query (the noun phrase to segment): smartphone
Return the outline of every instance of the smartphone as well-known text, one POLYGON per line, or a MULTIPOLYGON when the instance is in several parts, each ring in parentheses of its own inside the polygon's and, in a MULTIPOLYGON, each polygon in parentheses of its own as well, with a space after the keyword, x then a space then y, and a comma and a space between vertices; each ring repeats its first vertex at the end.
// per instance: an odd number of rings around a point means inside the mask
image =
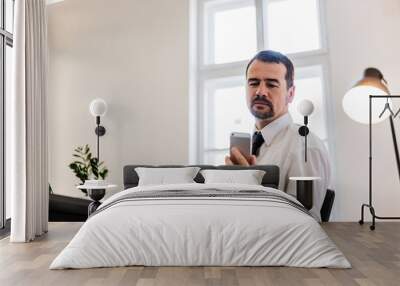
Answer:
POLYGON ((242 155, 248 159, 250 158, 251 154, 251 135, 248 133, 236 132, 232 132, 230 136, 230 151, 232 147, 234 147, 238 148, 242 155))

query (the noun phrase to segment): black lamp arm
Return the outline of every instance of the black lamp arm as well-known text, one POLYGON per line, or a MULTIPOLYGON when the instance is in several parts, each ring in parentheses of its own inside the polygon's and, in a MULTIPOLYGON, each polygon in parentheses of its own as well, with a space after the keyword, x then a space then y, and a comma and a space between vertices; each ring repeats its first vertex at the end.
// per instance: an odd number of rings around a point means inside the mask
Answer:
POLYGON ((305 137, 305 155, 304 153, 305 162, 307 162, 307 135, 309 134, 309 130, 307 126, 308 124, 308 116, 304 116, 304 125, 300 127, 298 131, 301 136, 305 137))

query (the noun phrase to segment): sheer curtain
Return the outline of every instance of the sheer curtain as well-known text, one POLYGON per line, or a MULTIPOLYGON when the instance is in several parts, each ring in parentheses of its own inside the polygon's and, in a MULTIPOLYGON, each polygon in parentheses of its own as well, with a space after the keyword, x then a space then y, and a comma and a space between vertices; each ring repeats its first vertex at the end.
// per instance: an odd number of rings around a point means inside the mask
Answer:
POLYGON ((10 105, 12 106, 10 114, 10 161, 10 180, 12 209, 11 214, 11 231, 10 242, 28 242, 48 231, 48 181, 47 158, 47 38, 46 0, 15 0, 14 37, 14 56, 13 91, 10 105))

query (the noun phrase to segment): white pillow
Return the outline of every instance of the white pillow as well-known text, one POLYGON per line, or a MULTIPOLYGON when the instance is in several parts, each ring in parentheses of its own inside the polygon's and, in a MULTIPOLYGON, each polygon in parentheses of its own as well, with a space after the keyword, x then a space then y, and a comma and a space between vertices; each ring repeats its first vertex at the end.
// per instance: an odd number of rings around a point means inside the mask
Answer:
POLYGON ((261 185, 264 176, 266 172, 262 170, 221 170, 207 169, 200 172, 204 178, 206 183, 229 183, 244 184, 257 185, 261 185))
POLYGON ((171 168, 157 168, 136 167, 135 170, 139 177, 138 186, 151 185, 175 184, 186 183, 195 183, 194 179, 201 168, 197 167, 193 167, 171 168))

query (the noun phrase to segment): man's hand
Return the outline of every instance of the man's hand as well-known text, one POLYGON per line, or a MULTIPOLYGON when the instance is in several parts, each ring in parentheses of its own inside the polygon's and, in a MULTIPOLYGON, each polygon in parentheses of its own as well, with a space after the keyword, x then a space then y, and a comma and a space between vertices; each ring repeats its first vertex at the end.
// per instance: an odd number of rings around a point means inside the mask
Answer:
POLYGON ((237 147, 232 147, 231 151, 231 155, 225 157, 225 164, 228 165, 237 165, 246 166, 255 165, 256 163, 256 157, 253 155, 251 155, 248 159, 244 156, 242 154, 237 147))

